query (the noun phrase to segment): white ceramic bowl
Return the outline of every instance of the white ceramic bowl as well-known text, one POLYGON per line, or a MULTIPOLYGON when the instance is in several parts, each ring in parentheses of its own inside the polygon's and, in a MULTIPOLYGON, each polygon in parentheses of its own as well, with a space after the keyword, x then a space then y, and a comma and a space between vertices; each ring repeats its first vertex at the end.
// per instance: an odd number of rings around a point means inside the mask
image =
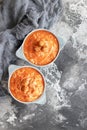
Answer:
POLYGON ((59 54, 60 50, 60 43, 57 37, 51 32, 45 29, 38 29, 34 30, 28 34, 25 38, 21 47, 19 50, 19 53, 17 50, 16 54, 20 59, 20 57, 25 60, 30 64, 37 67, 43 67, 48 65, 54 62, 57 58, 59 54), (59 49, 57 54, 54 59, 47 64, 43 65, 34 64, 26 58, 25 54, 24 53, 24 45, 26 40, 29 36, 35 32, 37 31, 45 31, 51 34, 53 35, 51 36, 55 36, 54 37, 57 41, 58 45, 58 49, 59 49))
POLYGON ((46 84, 45 79, 43 75, 39 70, 34 67, 30 66, 22 66, 10 65, 9 68, 9 74, 8 87, 9 92, 14 99, 19 102, 25 104, 37 103, 38 104, 45 104, 46 102, 46 84), (19 100, 15 97, 13 95, 10 89, 10 79, 13 73, 17 70, 21 68, 25 68, 26 67, 32 68, 38 71, 41 75, 43 79, 44 83, 44 89, 42 95, 37 99, 31 102, 24 102, 19 100))

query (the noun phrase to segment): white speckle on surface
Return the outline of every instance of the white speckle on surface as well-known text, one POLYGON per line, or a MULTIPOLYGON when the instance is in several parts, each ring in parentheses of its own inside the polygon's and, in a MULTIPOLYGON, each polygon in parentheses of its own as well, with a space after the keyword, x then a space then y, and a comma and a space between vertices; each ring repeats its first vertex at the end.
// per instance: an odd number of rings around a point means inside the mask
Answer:
POLYGON ((56 118, 54 120, 59 123, 61 123, 65 121, 66 120, 68 119, 66 118, 61 114, 60 113, 55 116, 56 118))
POLYGON ((20 124, 21 123, 24 121, 20 120, 20 124))
POLYGON ((23 120, 25 120, 32 119, 35 115, 35 113, 29 115, 25 115, 23 118, 23 120))
POLYGON ((80 124, 76 124, 77 128, 79 125, 80 124))
POLYGON ((15 120, 16 119, 18 118, 13 114, 10 116, 9 117, 7 120, 7 123, 8 121, 11 125, 15 120))

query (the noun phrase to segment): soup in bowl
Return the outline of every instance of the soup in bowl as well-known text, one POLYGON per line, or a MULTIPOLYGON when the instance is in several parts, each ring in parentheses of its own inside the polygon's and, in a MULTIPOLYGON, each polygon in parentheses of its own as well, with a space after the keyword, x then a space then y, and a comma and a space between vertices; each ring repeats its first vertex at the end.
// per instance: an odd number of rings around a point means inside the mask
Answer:
POLYGON ((45 81, 43 76, 41 72, 33 67, 27 66, 23 66, 25 67, 21 67, 17 69, 10 75, 8 83, 9 91, 13 98, 22 103, 28 103, 33 102, 40 98, 43 94, 45 90, 45 81))
POLYGON ((59 42, 55 35, 47 30, 43 29, 38 29, 34 31, 33 31, 27 35, 25 39, 24 40, 22 47, 23 53, 26 60, 30 63, 34 65, 40 66, 44 66, 49 64, 53 62, 57 57, 57 56, 59 53, 59 42))

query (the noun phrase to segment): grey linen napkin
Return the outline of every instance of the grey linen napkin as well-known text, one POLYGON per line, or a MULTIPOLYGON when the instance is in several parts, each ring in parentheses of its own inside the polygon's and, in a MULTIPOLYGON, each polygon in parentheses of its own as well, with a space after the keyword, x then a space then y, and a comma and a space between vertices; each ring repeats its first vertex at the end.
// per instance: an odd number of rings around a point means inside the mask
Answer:
POLYGON ((58 20, 62 11, 61 0, 7 0, 3 0, 2 4, 0 6, 0 81, 4 80, 7 78, 8 78, 7 72, 9 64, 17 62, 16 61, 17 57, 15 56, 15 52, 22 43, 22 41, 27 34, 34 29, 39 28, 44 28, 49 29, 53 24, 54 23, 58 20))

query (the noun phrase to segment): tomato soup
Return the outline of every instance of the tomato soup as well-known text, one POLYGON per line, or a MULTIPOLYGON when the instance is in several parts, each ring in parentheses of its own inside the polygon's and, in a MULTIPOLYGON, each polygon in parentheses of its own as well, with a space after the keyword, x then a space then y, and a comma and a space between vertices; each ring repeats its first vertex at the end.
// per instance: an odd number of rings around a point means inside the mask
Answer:
POLYGON ((56 58, 59 51, 59 43, 56 37, 50 32, 46 30, 37 30, 35 31, 30 33, 25 39, 23 45, 23 51, 24 55, 28 61, 32 63, 33 64, 41 66, 46 65, 50 63, 56 58))
POLYGON ((31 67, 23 67, 21 68, 20 68, 13 72, 9 80, 9 87, 10 91, 13 96, 13 97, 22 102, 31 102, 39 98, 42 94, 44 90, 44 84, 45 86, 44 79, 41 73, 35 69, 31 67))

